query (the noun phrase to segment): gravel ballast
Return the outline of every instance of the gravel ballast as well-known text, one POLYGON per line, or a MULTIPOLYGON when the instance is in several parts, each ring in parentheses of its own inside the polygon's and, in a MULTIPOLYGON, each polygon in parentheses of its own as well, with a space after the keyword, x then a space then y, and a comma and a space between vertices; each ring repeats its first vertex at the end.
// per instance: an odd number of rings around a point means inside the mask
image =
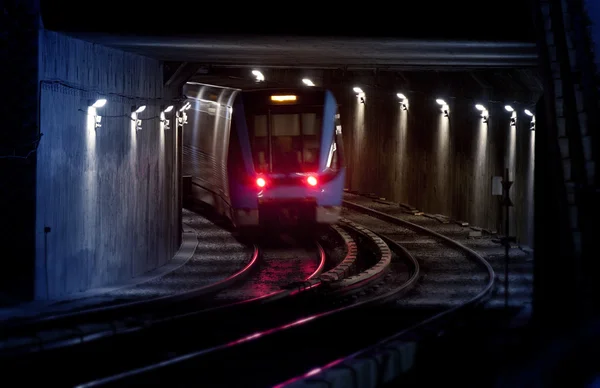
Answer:
POLYGON ((271 246, 261 246, 261 258, 257 268, 248 277, 243 283, 236 287, 231 287, 215 295, 215 299, 220 300, 235 301, 249 299, 264 296, 282 290, 281 287, 291 283, 305 280, 316 271, 320 262, 320 257, 316 247, 300 247, 288 245, 278 241, 271 246))
POLYGON ((13 317, 24 316, 30 317, 60 313, 65 313, 107 306, 180 293, 203 287, 223 280, 239 271, 249 263, 254 251, 253 247, 242 244, 228 231, 210 221, 206 218, 187 209, 182 209, 182 222, 195 232, 198 240, 198 244, 191 258, 178 268, 164 275, 136 285, 127 286, 92 296, 75 298, 49 303, 33 303, 22 306, 14 312, 13 317))
POLYGON ((421 269, 421 277, 419 285, 396 301, 397 307, 431 308, 435 309, 453 307, 467 301, 479 293, 487 282, 487 274, 481 266, 471 260, 462 252, 452 249, 430 237, 424 236, 406 228, 390 224, 368 215, 362 214, 352 210, 343 209, 343 216, 370 229, 376 233, 382 234, 405 247, 419 262, 421 269))
MULTIPOLYGON (((505 269, 504 247, 494 240, 498 237, 484 232, 480 237, 469 237, 470 232, 477 230, 468 226, 464 227, 452 222, 444 224, 437 220, 421 215, 414 215, 404 212, 401 207, 377 202, 364 196, 349 194, 345 194, 344 199, 372 209, 377 210, 429 229, 446 236, 472 249, 479 254, 491 264, 497 276, 496 289, 492 298, 485 305, 490 308, 500 308, 504 306, 504 273, 505 269)), ((509 250, 509 306, 519 308, 531 305, 533 287, 533 257, 513 244, 509 250)), ((411 250, 411 246, 405 245, 407 249, 411 250)), ((421 245, 428 244, 421 241, 421 245)))

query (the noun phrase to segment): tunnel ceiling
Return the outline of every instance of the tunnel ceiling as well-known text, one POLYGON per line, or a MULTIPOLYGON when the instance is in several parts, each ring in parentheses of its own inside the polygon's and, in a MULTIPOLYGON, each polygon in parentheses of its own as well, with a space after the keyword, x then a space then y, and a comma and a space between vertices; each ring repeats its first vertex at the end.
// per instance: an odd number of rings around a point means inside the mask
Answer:
POLYGON ((528 68, 537 66, 537 54, 535 44, 523 42, 476 42, 454 41, 414 40, 395 38, 370 38, 312 37, 286 36, 278 37, 266 36, 244 37, 240 36, 184 37, 111 35, 94 33, 71 33, 73 36, 96 43, 164 60, 196 62, 221 65, 321 68, 339 67, 405 69, 422 68, 455 70, 457 68, 528 68))
POLYGON ((522 1, 510 0, 482 5, 469 2, 416 2, 396 4, 371 2, 333 6, 329 10, 320 3, 250 3, 225 5, 218 2, 206 2, 174 4, 130 1, 126 11, 120 2, 106 1, 94 6, 81 1, 41 0, 42 17, 45 28, 63 32, 93 42, 164 60, 196 62, 233 66, 326 67, 352 66, 366 68, 454 70, 458 68, 484 68, 497 67, 524 68, 537 66, 537 53, 529 8, 522 1))

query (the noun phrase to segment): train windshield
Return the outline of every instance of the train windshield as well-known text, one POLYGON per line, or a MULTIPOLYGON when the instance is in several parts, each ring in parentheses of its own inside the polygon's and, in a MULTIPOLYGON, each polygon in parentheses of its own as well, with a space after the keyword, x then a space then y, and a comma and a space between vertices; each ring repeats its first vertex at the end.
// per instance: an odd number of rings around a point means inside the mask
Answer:
POLYGON ((320 146, 320 137, 322 122, 322 112, 323 106, 310 107, 306 106, 285 107, 271 106, 266 111, 249 114, 248 120, 255 170, 260 173, 281 173, 285 174, 301 172, 314 172, 318 170, 320 146))

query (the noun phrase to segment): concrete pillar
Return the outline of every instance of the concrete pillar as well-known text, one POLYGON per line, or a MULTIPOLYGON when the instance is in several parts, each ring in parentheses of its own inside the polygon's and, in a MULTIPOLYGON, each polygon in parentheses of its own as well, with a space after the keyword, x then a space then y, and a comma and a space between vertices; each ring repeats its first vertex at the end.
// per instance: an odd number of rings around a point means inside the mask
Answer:
POLYGON ((0 105, 0 182, 0 244, 2 251, 0 265, 0 303, 4 294, 9 299, 28 299, 33 296, 34 278, 35 244, 34 227, 35 223, 36 161, 36 148, 39 138, 38 107, 38 29, 40 25, 38 0, 3 2, 0 18, 0 34, 7 36, 0 48, 0 89, 2 93, 2 101, 0 105))
POLYGON ((595 54, 595 61, 597 72, 600 67, 600 3, 596 0, 585 0, 584 2, 588 17, 592 24, 589 27, 590 35, 592 39, 592 44, 593 50, 595 54))
POLYGON ((576 4, 558 0, 545 1, 539 0, 536 5, 535 13, 540 51, 540 63, 545 81, 545 100, 538 104, 536 130, 535 205, 536 220, 535 225, 536 255, 534 281, 534 319, 540 326, 550 328, 579 326, 598 313, 599 288, 596 278, 599 267, 600 247, 597 243, 597 230, 594 226, 598 219, 597 202, 597 176, 594 169, 598 162, 598 93, 593 81, 595 71, 589 43, 583 36, 585 11, 576 4), (586 143, 592 148, 593 152, 586 151, 586 143))

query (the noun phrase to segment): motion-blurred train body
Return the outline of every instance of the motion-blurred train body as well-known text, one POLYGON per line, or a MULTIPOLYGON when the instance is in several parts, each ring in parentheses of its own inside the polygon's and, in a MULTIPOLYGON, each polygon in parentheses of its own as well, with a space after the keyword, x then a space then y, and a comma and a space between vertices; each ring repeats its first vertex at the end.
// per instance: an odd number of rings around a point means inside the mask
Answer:
POLYGON ((182 174, 191 180, 191 195, 194 201, 202 201, 212 206, 220 213, 228 217, 237 228, 243 231, 256 231, 265 228, 304 228, 332 224, 339 219, 342 202, 345 173, 341 126, 337 102, 330 91, 313 87, 267 87, 257 84, 240 88, 188 82, 183 89, 188 102, 187 121, 183 130, 182 174))

